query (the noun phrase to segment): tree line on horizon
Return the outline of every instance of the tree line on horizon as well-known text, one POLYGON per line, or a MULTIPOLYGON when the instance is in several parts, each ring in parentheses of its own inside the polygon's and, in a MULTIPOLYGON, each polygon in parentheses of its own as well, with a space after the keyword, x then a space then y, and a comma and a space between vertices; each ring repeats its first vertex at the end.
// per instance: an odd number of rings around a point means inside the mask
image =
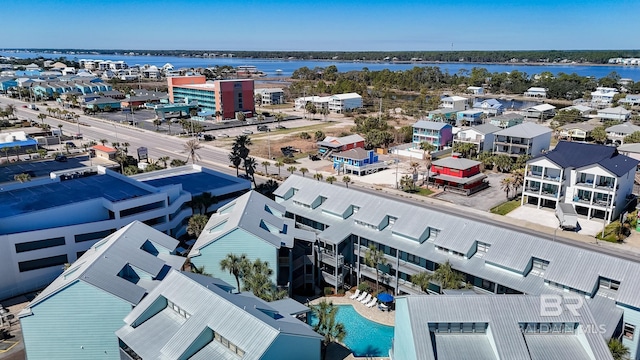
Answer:
MULTIPOLYGON (((525 60, 536 63, 550 63, 565 60, 581 63, 606 64, 610 58, 617 58, 640 57, 640 50, 486 50, 464 51, 262 51, 222 50, 136 50, 114 49, 26 49, 27 51, 48 52, 62 52, 66 57, 72 51, 74 56, 91 55, 105 55, 133 53, 155 56, 200 57, 204 54, 232 54, 236 57, 249 58, 286 59, 292 58, 299 59, 360 61, 384 61, 385 57, 391 60, 396 57, 396 61, 409 61, 417 59, 428 62, 460 62, 483 63, 519 61, 525 60)), ((8 50, 24 50, 22 49, 4 49, 8 50)))

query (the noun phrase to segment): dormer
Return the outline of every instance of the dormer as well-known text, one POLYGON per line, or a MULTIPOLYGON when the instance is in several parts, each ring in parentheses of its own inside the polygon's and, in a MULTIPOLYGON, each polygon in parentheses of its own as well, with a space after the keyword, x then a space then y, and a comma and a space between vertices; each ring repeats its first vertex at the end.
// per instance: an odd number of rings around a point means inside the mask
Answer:
POLYGON ((530 269, 528 273, 532 275, 537 276, 543 277, 546 270, 549 264, 549 261, 535 257, 531 257, 531 260, 529 268, 530 269))

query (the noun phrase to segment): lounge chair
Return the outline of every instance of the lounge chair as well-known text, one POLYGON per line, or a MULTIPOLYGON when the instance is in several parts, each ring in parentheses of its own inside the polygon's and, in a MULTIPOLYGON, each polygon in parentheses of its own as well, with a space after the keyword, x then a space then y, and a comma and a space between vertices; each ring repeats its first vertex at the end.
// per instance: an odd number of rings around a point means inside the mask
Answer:
POLYGON ((371 299, 372 298, 371 294, 367 294, 367 298, 366 296, 363 300, 359 301, 364 304, 368 303, 371 299))
POLYGON ((366 304, 366 307, 370 308, 376 305, 377 303, 377 299, 375 298, 373 298, 370 302, 366 304))
POLYGON ((360 296, 355 299, 357 301, 361 301, 368 295, 370 295, 365 291, 363 291, 360 296))
POLYGON ((350 296, 350 299, 356 299, 360 294, 360 290, 358 289, 357 288, 354 294, 350 296))

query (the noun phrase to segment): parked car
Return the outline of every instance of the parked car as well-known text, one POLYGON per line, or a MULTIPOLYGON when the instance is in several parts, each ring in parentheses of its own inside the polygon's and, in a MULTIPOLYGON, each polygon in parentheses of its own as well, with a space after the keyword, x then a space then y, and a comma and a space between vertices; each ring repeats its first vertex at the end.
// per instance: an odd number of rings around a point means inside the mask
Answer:
POLYGON ((286 129, 286 127, 282 125, 278 125, 277 124, 276 129, 286 129))
POLYGON ((229 135, 225 133, 221 133, 217 135, 217 137, 222 138, 229 138, 229 135))
POLYGON ((266 132, 270 131, 269 127, 266 125, 258 125, 257 128, 257 130, 262 132, 266 132))
POLYGON ((205 134, 203 137, 203 140, 206 141, 211 141, 215 140, 215 137, 214 136, 209 134, 205 134))
POLYGON ((60 155, 56 155, 55 160, 55 161, 62 162, 67 162, 68 160, 68 158, 64 155, 58 154, 60 155))
POLYGON ((74 148, 74 149, 78 147, 75 144, 75 143, 68 141, 70 142, 67 142, 64 144, 70 148, 74 148))
POLYGON ((319 156, 314 154, 309 154, 309 159, 311 159, 313 161, 317 161, 321 160, 319 156))
POLYGON ((250 135, 248 134, 253 134, 253 131, 252 131, 248 129, 246 129, 242 130, 242 133, 245 134, 250 135))

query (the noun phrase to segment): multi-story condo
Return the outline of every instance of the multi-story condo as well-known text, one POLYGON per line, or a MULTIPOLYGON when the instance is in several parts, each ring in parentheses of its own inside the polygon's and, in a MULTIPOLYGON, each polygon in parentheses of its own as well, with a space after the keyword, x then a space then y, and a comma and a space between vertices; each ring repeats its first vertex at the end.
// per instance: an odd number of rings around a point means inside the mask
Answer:
POLYGON ((305 96, 307 97, 302 97, 294 99, 294 108, 298 110, 305 110, 307 103, 312 103, 315 107, 317 111, 321 111, 323 109, 329 109, 330 96, 305 96))
POLYGON ((255 112, 254 85, 253 79, 245 79, 223 80, 207 81, 205 76, 199 75, 197 76, 179 76, 167 78, 168 85, 169 99, 171 103, 189 102, 196 101, 202 111, 213 114, 224 119, 232 119, 236 117, 236 113, 241 112, 245 113, 247 117, 252 117, 255 112))
POLYGON ((463 97, 459 96, 451 96, 449 97, 445 97, 441 99, 440 108, 450 110, 455 112, 467 110, 468 108, 468 98, 463 97))
POLYGON ((555 116, 555 111, 556 107, 552 105, 548 104, 542 104, 538 105, 532 106, 522 110, 525 120, 532 121, 543 121, 552 117, 555 116))
MULTIPOLYGON (((220 208, 209 220, 204 230, 198 238, 189 254, 192 263, 197 267, 204 267, 206 271, 211 271, 224 281, 235 284, 236 280, 233 275, 221 270, 220 263, 228 254, 234 254, 238 256, 245 254, 248 260, 252 262, 259 259, 268 263, 273 272, 271 280, 273 284, 286 289, 292 281, 293 268, 294 239, 298 238, 313 242, 316 235, 310 232, 295 228, 293 220, 284 218, 285 208, 279 204, 256 192, 249 192, 220 208)), ((302 248, 301 253, 306 249, 302 248)))
POLYGON ((417 148, 422 142, 426 142, 436 147, 437 150, 441 150, 451 145, 453 138, 452 131, 452 127, 450 124, 443 122, 437 122, 421 120, 412 125, 413 131, 413 143, 417 148))
MULTIPOLYGON (((607 328, 587 305, 577 306, 575 311, 566 311, 563 306, 558 314, 552 302, 558 299, 541 296, 476 296, 465 294, 465 296, 409 296, 396 298, 396 316, 394 341, 390 356, 392 360, 422 359, 427 360, 490 359, 521 359, 526 360, 558 358, 575 359, 613 360, 605 339, 611 338, 614 325, 607 328), (549 301, 549 309, 545 312, 545 301, 549 301)), ((559 298, 570 306, 578 301, 568 298, 559 298)), ((594 306, 594 311, 600 310, 594 306)))
POLYGON ((180 268, 185 258, 174 255, 178 241, 142 223, 135 221, 93 245, 75 262, 71 265, 19 313, 27 357, 32 360, 43 359, 49 360, 120 359, 118 341, 114 333, 121 327, 126 316, 167 274, 171 267, 180 268), (51 324, 55 324, 55 331, 52 331, 51 324))
POLYGON ((248 181, 194 166, 176 168, 164 173, 150 173, 140 181, 97 166, 73 169, 51 173, 50 178, 37 178, 28 182, 3 184, 0 194, 0 273, 4 274, 0 279, 0 300, 45 287, 60 274, 65 263, 72 263, 97 241, 136 220, 177 237, 184 235, 187 220, 192 214, 190 203, 192 196, 207 191, 218 197, 223 203, 249 189, 251 185, 248 181))
POLYGON ((628 205, 633 188, 634 177, 638 161, 618 153, 615 147, 583 143, 561 141, 553 150, 527 162, 525 174, 525 183, 521 202, 554 209, 562 202, 572 204, 578 214, 585 215, 589 218, 596 217, 604 219, 608 222, 616 218, 628 205))
POLYGON ((516 113, 508 113, 499 115, 488 120, 491 125, 499 127, 503 129, 511 127, 520 124, 524 121, 524 116, 520 114, 516 113))
MULTIPOLYGON (((291 176, 275 191, 276 201, 286 208, 286 216, 294 219, 297 227, 315 231, 318 239, 314 247, 329 254, 326 262, 323 257, 318 262, 323 283, 338 287, 345 283, 356 286, 364 279, 374 283, 377 277, 384 287, 397 294, 423 294, 421 288, 410 283, 412 275, 425 272, 429 273, 448 260, 453 269, 462 273, 466 283, 479 293, 540 295, 544 294, 577 296, 598 309, 594 313, 598 324, 606 324, 609 333, 622 335, 622 343, 629 348, 631 359, 640 359, 638 344, 640 337, 640 284, 637 280, 640 264, 596 251, 580 248, 484 222, 475 217, 422 207, 297 176, 291 176), (376 268, 368 266, 364 260, 369 246, 384 252, 384 263, 376 268)), ((425 290, 436 295, 442 291, 439 284, 431 283, 425 290)), ((395 338, 402 336, 396 332, 395 338)))
MULTIPOLYGON (((294 317, 289 311, 292 306, 278 302, 268 303, 248 293, 237 294, 229 292, 229 285, 217 279, 197 274, 184 273, 172 269, 164 280, 124 319, 125 325, 111 336, 120 343, 120 359, 191 359, 195 360, 224 359, 299 359, 320 360, 322 336, 314 332, 310 326, 294 317)), ((296 309, 302 305, 296 304, 296 309)))
POLYGON ((490 124, 483 124, 459 131, 453 139, 453 143, 470 143, 476 145, 476 153, 478 154, 484 151, 492 151, 494 140, 494 134, 502 129, 498 127, 490 124))
POLYGON ((526 122, 494 133, 494 153, 499 155, 504 154, 514 157, 523 155, 536 156, 549 149, 551 138, 552 130, 547 127, 533 123, 526 122))
POLYGON ((631 106, 640 106, 640 95, 638 94, 627 94, 625 98, 618 101, 619 104, 625 104, 631 106))

